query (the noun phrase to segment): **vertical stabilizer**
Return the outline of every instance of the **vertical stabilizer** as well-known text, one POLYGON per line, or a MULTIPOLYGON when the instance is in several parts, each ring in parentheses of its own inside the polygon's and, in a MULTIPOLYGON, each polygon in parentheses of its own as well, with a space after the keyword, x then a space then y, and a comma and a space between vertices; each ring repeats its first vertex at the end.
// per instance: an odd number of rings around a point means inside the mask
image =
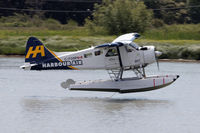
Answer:
POLYGON ((35 63, 40 64, 38 63, 44 62, 46 61, 55 59, 55 56, 53 54, 53 52, 52 52, 43 45, 42 42, 40 42, 37 38, 33 37, 30 37, 27 42, 25 56, 25 62, 27 62, 28 64, 28 62, 32 64, 35 63))

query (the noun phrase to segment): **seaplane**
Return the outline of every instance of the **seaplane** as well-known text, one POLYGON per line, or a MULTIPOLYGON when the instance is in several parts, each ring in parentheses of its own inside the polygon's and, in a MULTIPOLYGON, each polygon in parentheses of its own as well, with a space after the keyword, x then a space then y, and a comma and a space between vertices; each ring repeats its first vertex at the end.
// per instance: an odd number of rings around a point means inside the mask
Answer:
POLYGON ((162 53, 156 50, 155 46, 139 46, 133 41, 141 36, 137 33, 128 33, 117 37, 113 42, 109 43, 102 44, 78 51, 70 52, 54 52, 45 47, 41 41, 34 37, 30 37, 27 42, 26 46, 25 57, 25 64, 20 68, 27 70, 89 70, 102 69, 107 70, 110 77, 110 79, 105 79, 90 81, 79 81, 77 82, 72 79, 68 79, 60 84, 61 86, 70 90, 87 91, 98 91, 111 92, 126 93, 141 92, 153 90, 157 89, 162 88, 171 84, 179 78, 179 75, 161 75, 147 76, 145 72, 145 67, 156 62, 159 69, 158 58, 162 53), (133 72, 133 75, 128 77, 124 76, 125 71, 133 72))

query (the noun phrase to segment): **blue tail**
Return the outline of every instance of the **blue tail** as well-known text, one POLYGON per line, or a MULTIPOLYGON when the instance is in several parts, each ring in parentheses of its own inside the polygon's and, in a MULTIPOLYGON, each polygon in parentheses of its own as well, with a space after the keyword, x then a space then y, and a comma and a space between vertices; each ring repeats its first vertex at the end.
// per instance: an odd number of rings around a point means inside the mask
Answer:
POLYGON ((72 69, 76 69, 76 68, 71 66, 70 62, 63 61, 53 52, 44 46, 38 39, 34 37, 30 37, 27 42, 25 56, 25 62, 28 64, 33 64, 30 69, 33 70, 42 70, 59 69, 65 69, 63 70, 72 69))
POLYGON ((51 60, 55 60, 57 61, 54 55, 53 55, 54 53, 52 52, 43 45, 42 42, 40 42, 37 38, 33 37, 30 37, 27 42, 25 56, 25 62, 30 62, 32 64, 36 63, 39 64, 43 62, 46 62, 50 60, 53 61, 51 60))

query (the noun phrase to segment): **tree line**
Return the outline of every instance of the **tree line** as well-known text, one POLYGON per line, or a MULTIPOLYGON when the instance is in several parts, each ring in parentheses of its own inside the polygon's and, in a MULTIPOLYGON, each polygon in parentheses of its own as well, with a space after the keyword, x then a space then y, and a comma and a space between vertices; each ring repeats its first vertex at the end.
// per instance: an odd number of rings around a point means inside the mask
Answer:
POLYGON ((85 25, 89 29, 94 32, 102 31, 106 31, 110 34, 118 34, 130 32, 143 32, 150 27, 154 27, 157 28, 167 24, 169 25, 174 24, 195 24, 200 23, 200 4, 199 0, 59 0, 61 1, 53 0, 21 0, 17 1, 13 0, 2 0, 0 3, 0 16, 11 16, 15 14, 15 13, 29 15, 27 16, 33 17, 37 16, 42 19, 51 18, 58 20, 60 23, 65 24, 72 20, 76 21, 80 25, 85 25))
POLYGON ((178 23, 176 24, 191 23, 200 23, 200 1, 198 0, 143 0, 148 9, 153 9, 153 13, 155 18, 160 19, 165 23, 167 24, 171 24, 178 23))
MULTIPOLYGON (((0 3, 0 16, 8 16, 12 15, 17 12, 18 13, 23 13, 31 15, 36 14, 49 18, 53 18, 60 21, 62 24, 67 23, 68 20, 72 19, 76 21, 81 25, 83 25, 85 21, 85 18, 92 15, 93 10, 94 12, 94 5, 96 4, 101 4, 106 2, 103 0, 59 0, 61 1, 53 0, 17 0, 19 1, 13 0, 1 0, 0 3), (55 12, 41 11, 35 12, 31 11, 11 10, 8 8, 26 9, 39 10, 37 9, 44 10, 55 10, 72 11, 70 12, 55 12), (78 11, 80 12, 75 12, 78 11)), ((133 2, 136 1, 142 2, 143 1, 145 6, 149 9, 153 9, 153 14, 154 18, 159 19, 158 23, 161 21, 167 24, 172 24, 177 23, 175 24, 192 23, 200 23, 200 1, 198 0, 129 0, 133 2)), ((113 2, 116 0, 108 0, 113 2)), ((122 1, 121 6, 124 2, 122 1)))
POLYGON ((80 24, 78 25, 83 25, 84 23, 85 18, 86 18, 91 15, 93 8, 93 7, 95 3, 99 3, 102 1, 100 0, 16 0, 1 0, 0 3, 0 16, 11 16, 15 14, 15 13, 24 14, 32 16, 37 15, 41 17, 50 18, 51 18, 55 19, 59 21, 63 24, 66 24, 68 20, 72 20, 71 19, 76 21, 80 24), (19 10, 21 9, 28 9, 26 10, 19 10))

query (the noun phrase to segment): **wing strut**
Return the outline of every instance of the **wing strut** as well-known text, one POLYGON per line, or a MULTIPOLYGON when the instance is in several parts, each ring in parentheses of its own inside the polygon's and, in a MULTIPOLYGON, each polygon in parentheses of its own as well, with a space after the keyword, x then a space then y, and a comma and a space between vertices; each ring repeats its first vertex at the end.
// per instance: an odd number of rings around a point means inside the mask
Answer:
POLYGON ((120 71, 120 75, 119 79, 122 79, 123 73, 123 66, 122 62, 121 57, 119 46, 116 46, 118 54, 119 61, 120 65, 120 69, 121 73, 120 71))

